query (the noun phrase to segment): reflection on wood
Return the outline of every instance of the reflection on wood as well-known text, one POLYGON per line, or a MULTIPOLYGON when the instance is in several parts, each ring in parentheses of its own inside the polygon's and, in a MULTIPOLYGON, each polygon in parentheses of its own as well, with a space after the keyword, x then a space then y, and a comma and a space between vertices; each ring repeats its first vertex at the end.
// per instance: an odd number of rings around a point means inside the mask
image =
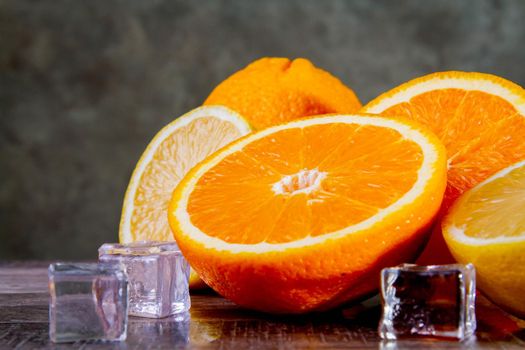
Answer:
POLYGON ((78 348, 86 345, 100 349, 112 348, 127 349, 190 347, 194 349, 247 349, 251 348, 292 349, 399 349, 403 348, 458 349, 464 348, 485 349, 520 349, 525 347, 525 321, 517 319, 498 309, 482 297, 478 297, 478 330, 475 337, 466 342, 409 340, 394 342, 381 342, 376 329, 380 314, 380 309, 377 299, 325 313, 296 316, 268 315, 240 308, 209 290, 192 295, 192 307, 189 314, 161 319, 130 317, 127 341, 120 343, 81 342, 56 346, 48 339, 48 303, 46 263, 2 263, 0 269, 0 348, 78 348))

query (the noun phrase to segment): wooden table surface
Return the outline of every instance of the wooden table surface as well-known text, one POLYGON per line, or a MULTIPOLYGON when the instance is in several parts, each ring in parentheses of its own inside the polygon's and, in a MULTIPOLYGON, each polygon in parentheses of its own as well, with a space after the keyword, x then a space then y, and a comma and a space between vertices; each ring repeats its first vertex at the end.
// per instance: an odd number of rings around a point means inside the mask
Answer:
POLYGON ((129 317, 128 338, 125 342, 105 343, 91 341, 66 344, 53 344, 48 337, 48 313, 47 262, 2 262, 0 266, 0 349, 27 349, 46 348, 53 349, 80 348, 84 349, 95 348, 137 349, 152 348, 233 349, 410 349, 525 349, 525 322, 512 317, 491 305, 486 299, 478 296, 478 329, 475 337, 463 342, 427 340, 410 340, 383 342, 379 339, 376 331, 381 308, 373 302, 345 307, 328 313, 297 316, 273 316, 242 309, 210 291, 192 295, 192 305, 190 314, 178 318, 152 319, 129 317))

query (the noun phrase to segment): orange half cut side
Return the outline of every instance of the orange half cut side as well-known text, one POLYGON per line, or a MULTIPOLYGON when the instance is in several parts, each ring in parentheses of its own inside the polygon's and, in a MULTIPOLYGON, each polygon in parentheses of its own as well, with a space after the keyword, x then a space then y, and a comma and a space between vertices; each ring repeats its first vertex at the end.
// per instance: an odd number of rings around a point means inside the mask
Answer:
POLYGON ((414 123, 364 115, 333 115, 292 122, 267 129, 243 138, 203 161, 186 176, 174 193, 169 211, 169 219, 174 234, 186 256, 206 282, 222 294, 245 306, 274 312, 301 312, 334 304, 372 290, 378 285, 372 272, 387 262, 413 258, 424 239, 421 229, 429 223, 440 205, 446 179, 445 150, 435 136, 414 123), (347 283, 363 279, 363 283, 350 288, 347 283), (334 282, 323 287, 317 281, 334 282))

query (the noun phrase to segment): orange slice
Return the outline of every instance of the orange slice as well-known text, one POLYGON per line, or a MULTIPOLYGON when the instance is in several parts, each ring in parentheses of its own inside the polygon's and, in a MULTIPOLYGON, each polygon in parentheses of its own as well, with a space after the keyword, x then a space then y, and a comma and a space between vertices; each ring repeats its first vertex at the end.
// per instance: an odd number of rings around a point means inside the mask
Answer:
MULTIPOLYGON (((488 74, 459 72, 439 72, 409 81, 381 95, 362 108, 362 112, 380 114, 386 116, 410 118, 426 125, 439 137, 446 147, 448 156, 448 183, 443 205, 445 211, 459 195, 501 169, 525 157, 525 91, 519 86, 505 79, 488 74)), ((445 263, 453 260, 444 243, 441 233, 438 229, 434 234, 420 261, 424 263, 445 263)))
POLYGON ((378 273, 382 267, 410 260, 417 254, 425 238, 424 230, 439 209, 446 182, 446 166, 445 149, 434 135, 412 122, 362 115, 332 115, 296 121, 266 129, 238 140, 206 159, 189 172, 174 192, 168 213, 170 225, 182 251, 204 281, 221 294, 243 306, 269 312, 299 313, 319 309, 327 309, 374 291, 378 285, 378 273))
MULTIPOLYGON (((178 118, 166 126, 155 135, 138 162, 132 175, 125 195, 120 223, 119 234, 120 242, 127 243, 143 240, 165 241, 173 239, 167 220, 167 209, 173 190, 179 182, 193 166, 210 154, 236 139, 250 132, 250 127, 242 117, 230 109, 220 106, 208 106, 195 109, 178 118)), ((198 287, 203 285, 193 270, 190 276, 190 287, 198 287)))
POLYGON ((443 234, 454 257, 462 263, 472 262, 476 268, 478 286, 491 300, 521 317, 525 317, 525 258, 525 161, 521 161, 497 173, 488 179, 463 194, 454 204, 443 220, 442 225, 443 234))

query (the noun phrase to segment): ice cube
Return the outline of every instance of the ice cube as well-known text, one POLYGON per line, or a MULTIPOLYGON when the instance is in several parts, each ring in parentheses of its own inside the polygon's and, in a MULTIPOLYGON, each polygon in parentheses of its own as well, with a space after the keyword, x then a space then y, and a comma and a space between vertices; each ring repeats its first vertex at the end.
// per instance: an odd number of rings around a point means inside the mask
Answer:
POLYGON ((56 343, 95 339, 120 341, 126 339, 128 298, 127 300, 128 288, 127 275, 120 267, 113 264, 81 263, 56 263, 50 265, 48 270, 50 295, 49 317, 50 325, 49 332, 51 340, 56 343))
POLYGON ((129 315, 145 317, 160 318, 188 311, 190 307, 190 301, 188 285, 190 267, 175 242, 167 242, 142 241, 128 244, 104 244, 99 249, 99 261, 104 262, 122 263, 128 274, 130 286, 129 293, 129 315))
POLYGON ((383 307, 383 312, 379 326, 379 333, 382 339, 396 339, 410 337, 430 337, 464 339, 473 334, 476 328, 475 307, 475 270, 472 264, 464 265, 456 264, 423 266, 404 264, 396 267, 385 268, 381 272, 381 292, 383 307))

